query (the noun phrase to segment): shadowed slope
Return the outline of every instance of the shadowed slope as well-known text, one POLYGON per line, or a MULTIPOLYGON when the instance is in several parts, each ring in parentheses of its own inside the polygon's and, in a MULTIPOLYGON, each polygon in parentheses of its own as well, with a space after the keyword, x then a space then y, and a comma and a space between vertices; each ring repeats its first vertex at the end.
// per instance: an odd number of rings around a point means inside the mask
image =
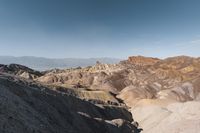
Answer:
POLYGON ((130 113, 124 109, 110 106, 103 106, 99 107, 90 103, 68 95, 49 90, 50 89, 37 86, 12 76, 0 75, 0 98, 1 104, 0 127, 0 132, 13 133, 11 132, 20 133, 26 133, 24 132, 33 133, 83 133, 100 133, 104 132, 111 133, 136 133, 140 131, 131 124, 132 118, 130 113))

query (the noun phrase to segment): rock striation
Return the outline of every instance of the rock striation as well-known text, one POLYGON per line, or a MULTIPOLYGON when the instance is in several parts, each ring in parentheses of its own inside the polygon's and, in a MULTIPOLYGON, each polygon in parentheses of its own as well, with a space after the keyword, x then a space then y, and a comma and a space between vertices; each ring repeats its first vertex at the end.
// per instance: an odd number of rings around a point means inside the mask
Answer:
POLYGON ((149 57, 139 56, 132 56, 128 58, 128 62, 133 64, 142 66, 145 65, 152 65, 159 61, 161 59, 149 57))

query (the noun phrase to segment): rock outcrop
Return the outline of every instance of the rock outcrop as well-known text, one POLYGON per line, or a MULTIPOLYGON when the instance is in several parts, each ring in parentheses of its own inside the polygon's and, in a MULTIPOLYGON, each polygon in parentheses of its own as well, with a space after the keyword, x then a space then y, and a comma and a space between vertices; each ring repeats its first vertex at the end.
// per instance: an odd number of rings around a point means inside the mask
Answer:
POLYGON ((34 70, 22 65, 16 64, 4 65, 0 64, 0 72, 3 73, 7 73, 20 76, 25 78, 28 79, 34 79, 39 77, 43 75, 41 72, 37 71, 34 70))
POLYGON ((133 64, 136 65, 144 66, 145 65, 152 65, 159 61, 161 59, 148 57, 140 56, 132 56, 128 58, 128 62, 133 64))

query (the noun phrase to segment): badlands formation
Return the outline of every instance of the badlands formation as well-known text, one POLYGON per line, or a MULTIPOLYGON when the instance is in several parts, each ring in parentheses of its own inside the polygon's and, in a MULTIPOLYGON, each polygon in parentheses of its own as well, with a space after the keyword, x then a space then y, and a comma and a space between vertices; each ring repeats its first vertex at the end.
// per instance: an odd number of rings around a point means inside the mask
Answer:
POLYGON ((2 93, 0 98, 1 102, 1 122, 0 124, 2 132, 10 133, 15 131, 22 132, 42 132, 62 133, 66 132, 77 133, 81 132, 88 133, 138 133, 142 131, 142 133, 198 133, 200 129, 200 58, 195 58, 184 56, 173 57, 161 60, 161 59, 138 56, 133 56, 117 64, 101 64, 99 61, 96 65, 83 68, 62 69, 55 69, 41 72, 19 65, 14 64, 8 65, 0 65, 0 88, 2 93))

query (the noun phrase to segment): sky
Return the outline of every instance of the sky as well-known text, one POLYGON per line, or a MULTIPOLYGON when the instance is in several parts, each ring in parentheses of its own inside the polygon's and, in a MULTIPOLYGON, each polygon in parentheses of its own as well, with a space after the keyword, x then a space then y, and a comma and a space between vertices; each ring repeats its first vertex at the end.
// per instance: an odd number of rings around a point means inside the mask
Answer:
POLYGON ((163 58, 171 56, 186 55, 198 57, 200 53, 200 0, 0 0, 0 55, 15 56, 32 56, 54 58, 92 58, 101 57, 126 58, 129 56, 139 55, 163 58))

